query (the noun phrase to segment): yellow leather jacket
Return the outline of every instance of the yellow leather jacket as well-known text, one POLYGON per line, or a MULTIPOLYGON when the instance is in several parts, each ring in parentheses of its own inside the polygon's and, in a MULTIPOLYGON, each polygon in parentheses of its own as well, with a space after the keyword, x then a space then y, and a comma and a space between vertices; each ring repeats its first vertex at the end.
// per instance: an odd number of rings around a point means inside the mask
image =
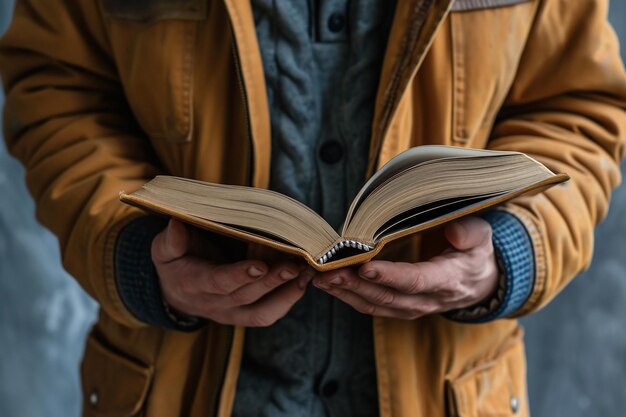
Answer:
MULTIPOLYGON (((37 217, 59 237, 65 267, 101 305, 100 319, 89 337, 82 368, 85 416, 230 416, 245 330, 212 323, 194 334, 165 331, 137 321, 122 304, 113 277, 113 250, 119 229, 142 213, 118 202, 118 191, 133 191, 159 172, 211 181, 267 186, 270 160, 270 129, 264 77, 250 5, 247 0, 65 0, 19 0, 11 28, 0 42, 0 66, 6 91, 5 134, 10 151, 26 165, 28 185, 37 203, 37 217)), ((594 225, 606 214, 611 190, 618 184, 626 134, 626 79, 614 33, 606 22, 607 0, 399 0, 383 65, 372 130, 369 174, 397 153, 414 145, 439 144, 523 151, 556 171, 569 173, 571 182, 537 195, 520 198, 505 206, 523 221, 532 237, 536 262, 534 290, 518 315, 529 314, 542 306, 591 261, 594 225)), ((411 321, 374 319, 374 331, 381 417, 512 416, 511 398, 518 400, 517 416, 528 416, 522 332, 514 319, 478 325, 457 324, 437 315, 411 321)), ((393 244, 385 257, 415 261, 422 256, 419 236, 393 244)))

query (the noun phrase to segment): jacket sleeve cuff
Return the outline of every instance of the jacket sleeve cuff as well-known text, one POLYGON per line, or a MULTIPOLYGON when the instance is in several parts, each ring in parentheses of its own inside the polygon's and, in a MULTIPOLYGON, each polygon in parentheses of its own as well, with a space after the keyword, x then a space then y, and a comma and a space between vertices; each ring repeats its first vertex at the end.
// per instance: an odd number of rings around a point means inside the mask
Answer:
POLYGON ((493 233, 492 239, 500 274, 499 287, 496 293, 495 297, 480 305, 456 311, 449 315, 450 319, 471 323, 483 323, 510 316, 517 312, 524 304, 532 292, 535 279, 535 264, 533 246, 530 236, 524 225, 515 215, 503 210, 493 210, 481 216, 491 224, 493 233))
POLYGON ((204 324, 204 320, 193 317, 178 317, 170 311, 163 300, 156 270, 151 257, 151 244, 154 237, 167 226, 167 220, 153 216, 145 216, 137 219, 125 226, 118 235, 115 248, 115 278, 118 291, 122 300, 129 311, 138 319, 143 322, 171 330, 190 331, 198 329, 204 324))

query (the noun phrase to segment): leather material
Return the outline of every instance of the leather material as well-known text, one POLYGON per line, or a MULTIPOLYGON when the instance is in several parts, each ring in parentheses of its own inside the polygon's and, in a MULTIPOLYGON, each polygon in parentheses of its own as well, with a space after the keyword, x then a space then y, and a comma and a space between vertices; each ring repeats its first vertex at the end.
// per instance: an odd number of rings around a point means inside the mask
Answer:
MULTIPOLYGON (((118 202, 119 190, 134 191, 158 173, 216 182, 267 187, 271 146, 267 95, 252 13, 248 1, 207 1, 203 19, 134 20, 105 14, 97 2, 24 0, 17 2, 13 23, 0 42, 0 66, 6 94, 5 137, 9 151, 27 165, 27 183, 37 205, 37 218, 59 237, 65 267, 101 305, 100 318, 92 333, 113 353, 154 372, 144 379, 141 372, 118 371, 114 385, 100 378, 95 345, 87 345, 83 378, 85 393, 96 387, 111 402, 98 413, 85 407, 84 415, 114 415, 114 409, 150 417, 230 415, 245 330, 212 323, 195 333, 168 332, 135 320, 119 298, 113 275, 114 244, 120 229, 144 212, 118 202), (135 388, 150 380, 148 392, 135 388), (116 395, 118 387, 128 394, 116 395)), ((568 172, 571 181, 538 194, 517 197, 502 207, 522 220, 531 237, 536 258, 535 287, 518 315, 530 314, 547 303, 591 261, 594 225, 606 215, 611 191, 620 181, 619 162, 626 147, 626 79, 615 36, 606 21, 607 0, 560 1, 539 0, 451 14, 452 0, 398 0, 378 89, 369 160, 370 174, 395 155, 412 146, 436 144, 519 151, 534 157, 554 172, 568 172)), ((518 416, 526 416, 523 348, 509 349, 522 335, 514 319, 475 325, 458 324, 437 315, 409 321, 374 318, 374 330, 380 413, 382 417, 481 416, 502 410, 502 399, 514 394, 521 401, 518 416), (477 391, 471 385, 486 380, 477 391), (493 362, 493 371, 480 371, 493 362)), ((388 242, 378 255, 387 259, 415 262, 442 249, 442 238, 436 229, 388 242)), ((251 244, 248 256, 267 256, 266 247, 251 244)), ((167 7, 186 7, 187 1, 171 1, 167 7)))

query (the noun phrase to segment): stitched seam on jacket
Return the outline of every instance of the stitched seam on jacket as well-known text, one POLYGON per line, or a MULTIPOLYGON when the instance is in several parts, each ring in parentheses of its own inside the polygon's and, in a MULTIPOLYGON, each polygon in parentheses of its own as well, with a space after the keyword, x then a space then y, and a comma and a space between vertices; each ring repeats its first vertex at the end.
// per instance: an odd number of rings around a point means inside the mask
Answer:
POLYGON ((207 4, 205 0, 191 0, 174 2, 170 2, 159 0, 143 0, 139 2, 129 2, 122 0, 100 0, 101 7, 106 18, 119 19, 133 21, 148 24, 163 20, 202 20, 206 18, 207 10, 207 4))
POLYGON ((455 12, 460 11, 467 11, 510 6, 527 2, 532 0, 456 0, 453 5, 451 10, 455 12))
POLYGON ((182 71, 181 102, 181 123, 177 128, 181 141, 190 141, 192 134, 192 130, 193 118, 191 118, 193 101, 193 91, 192 87, 193 80, 194 58, 193 50, 195 43, 196 25, 193 26, 185 25, 183 29, 183 48, 182 71))
POLYGON ((462 33, 462 23, 460 19, 456 19, 452 15, 451 22, 451 32, 453 59, 453 92, 454 96, 453 103, 454 108, 453 115, 453 140, 459 142, 465 142, 468 140, 467 135, 463 128, 464 124, 465 88, 465 78, 464 45, 464 41, 462 33))

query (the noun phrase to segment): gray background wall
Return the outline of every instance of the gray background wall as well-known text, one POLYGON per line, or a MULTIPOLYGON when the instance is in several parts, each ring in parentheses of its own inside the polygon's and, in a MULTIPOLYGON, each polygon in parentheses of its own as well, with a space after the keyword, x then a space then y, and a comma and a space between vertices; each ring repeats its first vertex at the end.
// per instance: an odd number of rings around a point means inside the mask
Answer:
MULTIPOLYGON (((60 267, 58 247, 55 238, 34 220, 34 207, 23 183, 23 169, 5 152, 4 143, 0 143, 0 288, 0 417, 78 417, 79 407, 78 365, 83 348, 85 334, 95 317, 97 307, 60 267)), ((622 187, 615 195, 609 216, 597 231, 596 253, 592 267, 578 278, 548 307, 523 321, 527 331, 528 367, 531 405, 534 417, 577 417, 590 416, 621 417, 625 415, 623 400, 626 393, 624 378, 626 369, 626 227, 626 188, 622 187)), ((610 17, 622 39, 626 44, 626 3, 613 0, 610 17)), ((0 33, 9 22, 12 0, 0 0, 0 33)))
MULTIPOLYGON (((34 217, 34 207, 23 181, 24 171, 17 161, 7 154, 4 144, 0 137, 0 417, 78 417, 80 410, 78 365, 83 351, 85 334, 96 315, 96 305, 62 269, 57 241, 47 230, 38 225, 34 217)), ((10 19, 13 0, 0 0, 0 33, 3 33, 10 19)), ((0 108, 4 101, 0 90, 0 108)))

